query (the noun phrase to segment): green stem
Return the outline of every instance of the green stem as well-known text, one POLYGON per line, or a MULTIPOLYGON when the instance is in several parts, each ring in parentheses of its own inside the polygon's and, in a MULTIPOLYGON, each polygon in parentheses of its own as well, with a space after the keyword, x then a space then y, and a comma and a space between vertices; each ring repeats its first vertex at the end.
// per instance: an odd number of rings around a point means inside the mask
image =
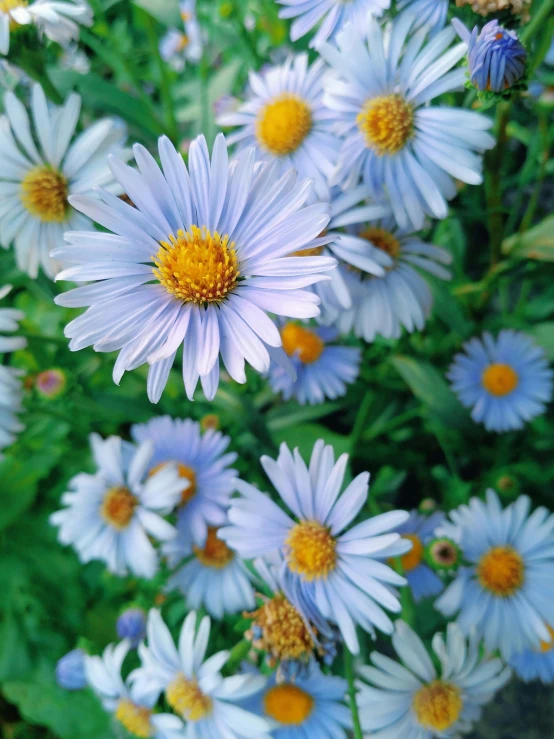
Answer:
POLYGON ((520 233, 525 232, 531 225, 536 208, 538 204, 541 187, 546 175, 546 169, 549 158, 548 123, 545 112, 541 110, 539 122, 539 128, 542 145, 542 151, 540 164, 538 173, 534 188, 527 207, 522 219, 519 230, 520 233))
POLYGON ((246 658, 252 646, 250 641, 246 639, 242 639, 231 649, 229 657, 225 665, 225 672, 229 674, 233 674, 242 661, 246 658))
POLYGON ((157 65, 160 77, 160 94, 164 112, 165 123, 167 131, 169 137, 178 148, 179 132, 171 90, 171 81, 168 67, 163 60, 160 54, 159 47, 159 39, 156 30, 156 22, 150 15, 145 13, 146 23, 146 27, 152 53, 157 65))
POLYGON ((39 334, 35 334, 31 332, 18 330, 17 336, 25 338, 31 341, 37 341, 41 342, 54 343, 66 347, 68 346, 68 341, 64 338, 48 336, 39 334))
POLYGON ((367 391, 357 412, 353 429, 350 438, 350 444, 351 452, 353 454, 362 435, 372 403, 373 393, 367 391))
POLYGON ((200 93, 200 104, 201 108, 200 123, 200 133, 204 134, 210 147, 212 142, 211 129, 210 123, 211 119, 209 105, 208 85, 209 69, 205 55, 203 55, 198 65, 198 73, 200 93))
POLYGON ((497 142, 495 147, 487 156, 486 192, 488 227, 491 253, 491 268, 499 262, 501 255, 501 247, 504 229, 504 218, 502 210, 502 188, 501 175, 507 136, 506 130, 512 101, 498 103, 496 114, 496 130, 497 142))
POLYGON ((45 68, 41 63, 37 66, 35 57, 26 53, 22 53, 15 56, 14 63, 18 66, 32 79, 40 84, 45 94, 51 101, 57 105, 63 104, 64 100, 62 96, 49 78, 45 68))
POLYGON ((363 734, 359 717, 356 699, 356 690, 354 682, 355 677, 353 665, 352 656, 346 645, 344 648, 344 665, 345 675, 348 685, 348 691, 349 701, 353 722, 353 733, 354 739, 363 739, 363 734))
POLYGON ((540 29, 548 19, 552 10, 554 7, 554 0, 543 0, 543 1, 537 12, 532 16, 530 21, 524 28, 519 36, 522 43, 528 43, 538 29, 540 29))

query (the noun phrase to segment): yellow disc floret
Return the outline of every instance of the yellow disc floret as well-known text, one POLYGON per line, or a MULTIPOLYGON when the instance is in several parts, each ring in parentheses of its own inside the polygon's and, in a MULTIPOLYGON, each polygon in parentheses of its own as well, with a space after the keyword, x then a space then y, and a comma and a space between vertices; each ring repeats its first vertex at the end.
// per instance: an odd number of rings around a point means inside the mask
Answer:
POLYGON ((44 222, 56 222, 60 223, 66 220, 69 206, 67 201, 68 193, 68 186, 67 179, 59 172, 47 166, 38 166, 27 173, 21 184, 21 201, 29 213, 44 222))
MULTIPOLYGON (((179 505, 184 505, 196 494, 196 473, 192 468, 179 462, 177 465, 177 470, 180 478, 188 481, 188 486, 181 491, 181 500, 179 505)), ((156 474, 161 469, 166 466, 169 462, 163 462, 153 467, 149 472, 149 476, 156 474)))
POLYGON ((156 266, 153 270, 155 276, 169 293, 186 303, 201 305, 208 303, 219 303, 235 288, 240 274, 238 262, 234 247, 234 242, 229 243, 229 235, 222 236, 216 232, 212 233, 205 227, 192 226, 190 230, 186 232, 179 230, 176 237, 171 235, 168 242, 161 242, 161 246, 153 260, 156 266))
POLYGON ((413 134, 414 126, 414 114, 412 106, 399 95, 393 94, 385 96, 379 96, 368 101, 357 117, 357 125, 367 144, 378 155, 393 155, 402 149, 413 134))
POLYGON ((116 719, 122 724, 125 729, 135 736, 145 739, 152 735, 152 728, 150 720, 151 712, 148 708, 134 704, 131 700, 123 699, 118 704, 115 714, 116 719))
POLYGON ((314 641, 302 617, 295 607, 283 595, 279 593, 267 601, 256 611, 244 616, 253 618, 253 625, 261 632, 261 637, 253 642, 254 646, 269 653, 272 665, 281 660, 293 660, 308 661, 313 652, 314 641))
POLYGON ((256 124, 256 133, 259 144, 263 149, 276 156, 284 156, 292 153, 300 146, 312 128, 312 117, 310 108, 307 103, 298 96, 285 94, 269 103, 260 111, 256 124))
POLYGON ((523 560, 519 553, 509 546, 498 546, 492 548, 482 556, 477 566, 477 573, 479 581, 482 587, 498 597, 509 597, 519 590, 523 584, 525 573, 523 560))
POLYGON ((135 507, 138 505, 138 499, 125 487, 120 486, 109 489, 104 498, 101 507, 100 512, 105 521, 118 530, 125 529, 129 524, 133 516, 135 507))
POLYGON ((399 241, 389 232, 384 229, 371 227, 360 232, 361 237, 371 242, 372 245, 388 254, 391 258, 395 259, 399 256, 401 247, 399 241))
POLYGON ((419 566, 423 558, 424 548, 420 538, 416 534, 402 534, 402 538, 406 539, 412 542, 412 549, 401 557, 402 566, 404 571, 407 572, 412 570, 419 566))
POLYGON ((436 731, 445 731, 455 723, 459 717, 463 706, 463 702, 459 688, 451 683, 436 680, 420 689, 415 695, 413 701, 413 708, 418 721, 425 728, 436 731))
POLYGON ((285 324, 281 330, 281 337, 284 350, 289 357, 295 355, 305 364, 310 364, 318 360, 324 348, 324 341, 313 331, 295 323, 290 322, 285 324))
POLYGON ((179 673, 166 689, 166 697, 169 704, 174 710, 186 720, 191 721, 197 721, 208 715, 212 709, 212 702, 210 697, 203 694, 198 685, 195 679, 187 680, 183 674, 179 673))
POLYGON ((276 685, 271 688, 265 693, 263 701, 265 713, 272 718, 284 725, 293 725, 298 726, 305 722, 311 713, 314 705, 314 700, 312 696, 294 684, 285 683, 276 685))
POLYGON ((291 570, 301 575, 304 580, 312 580, 327 577, 329 573, 335 569, 337 560, 336 543, 328 528, 315 521, 303 521, 292 528, 286 541, 288 549, 288 565, 291 570))
POLYGON ((500 363, 495 363, 488 366, 484 371, 482 375, 482 383, 484 388, 490 393, 495 396, 500 397, 507 395, 514 391, 518 384, 518 376, 514 369, 508 365, 500 363))
POLYGON ((219 569, 225 568, 234 558, 234 552, 221 540, 217 536, 217 528, 213 527, 208 527, 208 532, 205 544, 203 548, 194 546, 193 550, 196 557, 204 566, 219 569))

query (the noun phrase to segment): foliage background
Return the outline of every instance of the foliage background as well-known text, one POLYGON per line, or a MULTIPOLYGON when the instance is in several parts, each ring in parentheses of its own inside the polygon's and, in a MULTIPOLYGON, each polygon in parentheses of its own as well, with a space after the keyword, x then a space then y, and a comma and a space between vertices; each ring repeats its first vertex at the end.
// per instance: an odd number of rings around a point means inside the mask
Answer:
MULTIPOLYGON (((21 326, 29 346, 11 361, 28 371, 25 431, 0 465, 0 715, 2 735, 10 739, 106 739, 119 736, 91 693, 64 693, 53 681, 56 660, 79 643, 96 652, 115 638, 115 620, 122 609, 134 602, 146 608, 163 602, 168 621, 176 625, 186 611, 181 597, 161 594, 164 573, 149 583, 109 576, 100 562, 81 566, 72 550, 60 548, 48 522, 71 475, 91 468, 88 434, 129 436, 130 425, 163 413, 198 419, 215 412, 239 456, 239 473, 265 487, 258 462, 261 453, 273 454, 282 440, 308 454, 318 437, 351 454, 351 475, 368 468, 372 474, 369 508, 371 514, 393 507, 413 507, 426 497, 448 510, 493 485, 508 500, 522 492, 551 508, 554 473, 554 419, 544 415, 520 432, 493 436, 474 424, 449 390, 443 375, 453 355, 470 336, 507 327, 532 333, 554 361, 554 230, 551 144, 554 137, 552 105, 544 94, 496 106, 497 127, 506 124, 502 151, 492 152, 487 166, 500 183, 503 204, 492 213, 505 223, 501 258, 491 252, 488 227, 491 214, 491 179, 482 187, 462 187, 447 220, 434 225, 426 237, 450 250, 454 258, 454 280, 446 286, 433 281, 436 309, 424 332, 393 342, 379 340, 364 349, 361 376, 343 400, 310 408, 281 402, 270 394, 264 380, 252 372, 245 387, 223 382, 213 403, 187 401, 176 369, 157 408, 147 402, 145 368, 125 375, 118 389, 110 379, 114 358, 88 350, 70 354, 62 328, 77 312, 55 307, 52 300, 59 288, 43 276, 34 282, 17 272, 11 251, 0 254, 1 282, 15 285, 9 300, 27 315, 21 326), (33 375, 55 367, 64 369, 68 382, 65 394, 54 401, 41 398, 33 387, 33 375)), ((57 48, 30 44, 20 50, 28 69, 43 70, 62 96, 73 88, 83 96, 84 121, 106 114, 124 118, 131 142, 140 141, 152 148, 161 132, 182 136, 182 146, 202 130, 210 140, 215 136, 214 105, 224 95, 241 94, 249 69, 283 59, 289 49, 287 24, 277 18, 278 6, 271 0, 199 0, 199 16, 209 40, 202 62, 176 75, 160 62, 156 46, 166 28, 179 23, 177 0, 94 0, 95 26, 82 32, 81 44, 91 59, 91 73, 84 75, 60 68, 57 48)), ((551 689, 512 683, 487 710, 474 739, 546 739, 552 735, 554 712, 551 689)), ((442 621, 429 604, 414 610, 408 602, 404 616, 412 620, 423 637, 429 638, 442 621)), ((537 57, 545 52, 552 35, 552 22, 537 30, 537 57)), ((534 73, 546 85, 554 83, 554 70, 544 67, 534 73)), ((220 639, 233 642, 239 639, 230 622, 223 627, 220 639)))

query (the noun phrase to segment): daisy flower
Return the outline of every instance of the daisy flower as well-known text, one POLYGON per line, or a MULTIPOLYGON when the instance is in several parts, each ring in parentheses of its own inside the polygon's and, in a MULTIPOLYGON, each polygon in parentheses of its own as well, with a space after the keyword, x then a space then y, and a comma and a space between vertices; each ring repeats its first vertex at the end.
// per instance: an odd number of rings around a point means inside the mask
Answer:
POLYGON ((101 656, 84 656, 85 671, 88 684, 100 699, 105 710, 113 714, 119 725, 134 736, 143 738, 164 739, 182 739, 184 729, 182 721, 176 716, 171 714, 153 713, 153 708, 157 700, 141 689, 139 684, 134 685, 124 680, 121 675, 122 666, 130 648, 129 640, 125 640, 116 645, 112 644, 108 645, 101 656))
POLYGON ((254 592, 251 582, 252 577, 242 560, 217 535, 218 529, 210 526, 203 546, 184 546, 182 538, 178 536, 164 547, 164 554, 170 553, 170 560, 188 557, 188 561, 168 579, 168 589, 178 589, 185 597, 188 608, 197 610, 203 607, 215 619, 222 620, 225 614, 240 613, 255 606, 254 592))
MULTIPOLYGON (((2 457, 1 450, 13 443, 16 434, 24 428, 17 418, 17 413, 22 409, 22 389, 20 377, 23 371, 7 366, 3 366, 0 362, 0 460, 2 457)), ((24 338, 13 336, 4 336, 4 332, 12 332, 17 330, 19 321, 25 316, 21 311, 11 308, 0 307, 0 355, 25 348, 27 342, 24 338)), ((0 301, 11 291, 11 285, 0 287, 0 301)))
POLYGON ((204 547, 208 533, 208 527, 220 527, 226 520, 226 511, 235 488, 237 471, 229 466, 238 458, 236 453, 226 451, 231 438, 211 428, 202 433, 200 424, 190 419, 173 419, 168 416, 154 418, 147 423, 131 426, 131 434, 138 443, 151 442, 154 450, 149 469, 150 475, 168 463, 176 463, 179 475, 185 482, 178 505, 177 518, 177 529, 180 537, 175 540, 177 556, 173 556, 170 549, 166 550, 172 566, 181 560, 184 552, 191 554, 193 545, 204 547))
POLYGON ((447 20, 449 0, 398 0, 397 5, 397 9, 413 16, 415 20, 412 30, 415 31, 421 28, 427 29, 431 38, 444 28, 447 20))
POLYGON ((272 389, 281 394, 286 401, 293 397, 302 405, 308 403, 313 405, 324 402, 326 398, 335 399, 344 395, 348 385, 354 382, 358 376, 361 354, 358 348, 340 346, 333 343, 337 340, 338 332, 330 327, 308 327, 295 322, 285 322, 280 329, 284 350, 291 359, 296 371, 296 380, 293 380, 283 367, 276 365, 271 366, 269 378, 272 389))
POLYGON ((69 324, 66 329, 72 351, 93 345, 96 351, 120 351, 114 370, 114 380, 118 383, 124 372, 149 362, 148 393, 153 403, 159 400, 179 347, 183 345, 183 378, 187 396, 192 400, 199 378, 207 398, 213 399, 219 383, 219 353, 230 376, 237 382, 246 383, 245 359, 259 372, 268 372, 271 357, 287 363, 278 329, 267 313, 304 318, 318 315, 318 298, 302 288, 327 277, 322 273, 335 267, 335 259, 318 256, 300 260, 286 256, 317 238, 329 221, 329 205, 319 204, 303 207, 313 184, 307 180, 299 182, 293 169, 280 178, 273 165, 256 165, 253 148, 229 165, 225 138, 220 134, 215 141, 211 162, 203 135, 191 144, 189 152, 189 173, 181 156, 166 137, 160 138, 159 149, 163 173, 147 149, 137 144, 134 150, 140 173, 110 156, 112 170, 136 208, 101 190, 100 201, 79 195, 70 200, 75 207, 115 233, 67 233, 70 244, 56 251, 56 255, 72 265, 57 278, 80 282, 98 281, 56 298, 62 306, 91 306, 86 313, 69 324))
POLYGON ((202 56, 203 49, 201 28, 196 15, 196 0, 184 0, 180 4, 180 11, 184 29, 180 30, 175 28, 170 29, 160 41, 160 53, 163 59, 176 71, 183 71, 187 60, 194 63, 199 62, 202 56))
POLYGON ((413 598, 417 602, 423 598, 436 595, 442 591, 444 587, 443 580, 424 562, 425 545, 432 540, 436 529, 443 522, 445 515, 441 512, 434 513, 429 516, 422 515, 411 510, 409 519, 395 530, 404 538, 412 542, 412 549, 401 557, 403 572, 412 591, 413 598))
POLYGON ((150 610, 147 627, 148 646, 140 645, 139 650, 142 666, 130 674, 132 685, 155 700, 163 690, 167 702, 176 714, 185 720, 184 739, 219 739, 224 736, 228 739, 268 739, 273 724, 236 704, 264 688, 265 678, 260 675, 237 675, 223 679, 220 671, 229 658, 229 651, 221 651, 205 659, 210 633, 210 619, 207 615, 201 620, 198 631, 195 635, 197 616, 194 611, 188 614, 181 629, 178 648, 174 644, 169 630, 158 611, 150 610))
POLYGON ((368 15, 379 16, 390 7, 390 0, 277 0, 280 4, 285 6, 279 13, 280 18, 295 18, 291 26, 290 37, 293 42, 305 35, 321 21, 320 25, 315 35, 310 42, 310 47, 318 49, 325 41, 334 39, 338 31, 350 22, 359 30, 365 29, 368 15))
POLYGON ((482 150, 494 147, 495 139, 486 131, 493 123, 485 116, 458 108, 427 105, 436 97, 464 85, 465 69, 451 70, 465 53, 465 44, 461 43, 449 49, 456 32, 448 27, 425 44, 420 32, 410 35, 416 19, 410 14, 401 14, 387 28, 388 43, 384 45, 383 32, 378 22, 370 17, 367 45, 360 37, 356 29, 349 24, 338 37, 338 49, 326 43, 320 52, 336 72, 326 79, 324 102, 334 114, 337 134, 344 138, 336 170, 330 182, 347 188, 356 185, 361 175, 375 199, 387 192, 399 227, 421 229, 426 214, 440 219, 447 216, 447 201, 456 195, 455 178, 470 184, 481 184, 482 150))
POLYGON ((149 539, 149 535, 160 541, 168 540, 175 535, 175 529, 161 517, 172 509, 180 497, 183 485, 174 466, 168 465, 145 479, 152 454, 152 445, 147 442, 136 448, 115 436, 103 441, 97 434, 91 434, 91 445, 97 469, 95 474, 80 473, 69 482, 71 491, 62 495, 62 501, 67 507, 50 516, 51 524, 59 527, 58 538, 63 545, 72 544, 83 563, 98 559, 105 561, 110 571, 118 575, 125 575, 128 571, 146 578, 152 578, 157 570, 158 560, 157 553, 149 539))
POLYGON ((89 4, 83 0, 36 0, 30 3, 26 0, 0 0, 0 54, 7 55, 10 47, 10 33, 16 32, 20 26, 33 24, 38 28, 39 34, 43 34, 49 39, 63 46, 79 38, 79 25, 91 26, 93 21, 93 13, 89 4))
POLYGON ((471 409, 471 416, 476 423, 483 423, 488 431, 502 432, 521 429, 527 422, 544 413, 547 403, 552 399, 553 373, 549 366, 544 352, 528 335, 510 330, 502 330, 496 339, 486 331, 481 339, 475 337, 463 345, 464 352, 456 355, 448 373, 452 388, 464 406, 471 409))
POLYGON ((50 260, 49 251, 63 243, 64 230, 93 228, 89 220, 69 206, 68 196, 85 192, 98 185, 114 188, 113 178, 105 159, 109 152, 122 153, 125 133, 120 124, 110 119, 100 120, 74 138, 81 106, 81 97, 71 93, 63 106, 57 107, 49 104, 40 85, 33 84, 31 99, 32 118, 37 144, 32 134, 30 119, 24 106, 12 91, 4 95, 5 116, 0 119, 0 155, 3 163, 0 175, 0 242, 5 249, 13 242, 18 267, 32 277, 38 276, 39 264, 49 276, 54 276, 58 266, 50 260))
POLYGON ((333 448, 320 440, 315 443, 308 469, 296 448, 293 454, 283 442, 277 461, 263 455, 261 464, 294 519, 268 496, 242 480, 237 480, 237 488, 243 497, 233 500, 228 513, 230 524, 220 530, 220 536, 244 558, 266 556, 276 551, 282 554, 306 601, 314 605, 322 617, 337 625, 350 651, 358 653, 357 624, 373 635, 376 627, 387 633, 392 632, 392 623, 383 608, 396 612, 400 611, 400 604, 391 585, 405 585, 406 581, 385 564, 376 560, 404 554, 412 545, 395 533, 388 533, 408 519, 408 512, 395 511, 374 517, 347 529, 367 501, 369 473, 361 473, 340 493, 349 456, 343 453, 335 465, 333 448))
POLYGON ((315 195, 322 200, 330 200, 330 194, 327 182, 335 167, 339 141, 333 133, 329 113, 323 104, 323 79, 327 69, 321 58, 308 67, 308 55, 303 53, 288 58, 283 64, 271 67, 260 74, 251 71, 249 79, 251 92, 246 102, 236 110, 220 116, 217 121, 221 126, 241 126, 236 132, 228 136, 229 145, 239 142, 240 148, 255 146, 258 160, 277 162, 279 171, 282 175, 293 166, 301 177, 311 177, 315 179, 315 195))
POLYGON ((359 667, 359 674, 365 682, 359 682, 358 701, 362 728, 376 739, 399 737, 403 739, 432 739, 436 737, 454 739, 468 732, 480 716, 482 706, 491 700, 496 692, 510 680, 511 672, 499 659, 482 658, 477 637, 474 632, 467 642, 456 623, 447 624, 446 639, 441 632, 433 636, 432 647, 440 666, 438 673, 424 644, 417 634, 403 621, 397 621, 392 640, 399 662, 377 652, 370 655, 373 665, 359 667))
POLYGON ((545 623, 551 620, 554 601, 551 585, 551 573, 554 566, 554 516, 541 506, 530 514, 530 499, 523 495, 503 510, 495 491, 487 490, 486 502, 476 498, 449 514, 456 531, 455 536, 469 565, 459 569, 457 576, 435 603, 435 607, 448 618, 455 616, 465 634, 474 625, 484 640, 488 651, 499 649, 505 660, 527 648, 539 649, 541 641, 550 642, 551 636, 545 623))
POLYGON ((554 629, 547 625, 549 633, 549 639, 545 641, 541 641, 539 647, 534 649, 526 649, 510 658, 509 664, 513 669, 516 675, 525 682, 529 682, 535 680, 541 680, 545 685, 554 682, 554 629))

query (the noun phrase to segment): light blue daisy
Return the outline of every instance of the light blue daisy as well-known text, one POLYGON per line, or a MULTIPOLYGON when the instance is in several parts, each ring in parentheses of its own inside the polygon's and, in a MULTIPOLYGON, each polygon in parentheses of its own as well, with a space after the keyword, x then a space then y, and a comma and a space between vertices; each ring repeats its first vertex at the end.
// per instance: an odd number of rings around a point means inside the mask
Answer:
POLYGON ((414 25, 414 30, 418 30, 422 28, 428 29, 430 37, 433 37, 445 27, 448 13, 449 0, 398 0, 397 5, 397 9, 411 15, 416 19, 414 25))
POLYGON ((348 385, 354 382, 358 376, 361 354, 359 348, 342 346, 334 344, 338 336, 338 331, 330 327, 309 327, 293 322, 286 322, 280 328, 284 351, 289 355, 296 371, 296 381, 281 366, 274 364, 270 369, 269 379, 273 390, 282 394, 284 400, 289 400, 293 397, 302 405, 307 403, 312 405, 324 402, 326 398, 335 399, 344 395, 348 385))
POLYGON ((228 515, 230 524, 220 530, 220 536, 244 558, 267 556, 277 551, 284 557, 287 567, 307 601, 315 606, 323 618, 337 625, 349 650, 356 653, 360 650, 355 628, 357 624, 373 635, 376 627, 389 634, 393 624, 384 609, 399 613, 400 605, 394 586, 403 585, 407 582, 383 562, 376 560, 399 556, 409 550, 411 544, 392 531, 407 520, 409 514, 404 511, 393 511, 370 518, 356 525, 349 527, 365 504, 368 496, 369 472, 360 473, 340 494, 349 455, 343 454, 335 464, 334 449, 320 440, 315 443, 308 468, 296 448, 293 453, 283 442, 277 461, 263 455, 261 464, 294 519, 266 494, 242 480, 236 481, 241 497, 233 499, 228 515))
POLYGON ((413 546, 411 550, 402 556, 403 573, 407 578, 413 597, 416 602, 426 597, 437 595, 443 590, 444 586, 443 580, 426 564, 423 558, 425 546, 433 537, 437 528, 444 520, 445 514, 437 511, 429 516, 422 515, 413 509, 407 521, 396 529, 403 537, 411 541, 413 546))
POLYGON ((519 678, 526 682, 535 680, 539 680, 546 684, 554 683, 554 628, 547 626, 550 633, 550 640, 541 643, 538 649, 526 649, 522 652, 512 657, 509 662, 515 673, 519 678))
POLYGON ((373 665, 359 667, 359 674, 363 681, 358 682, 358 700, 362 728, 374 739, 455 739, 468 732, 480 716, 482 706, 491 701, 495 694, 510 679, 511 671, 503 665, 502 660, 482 657, 479 640, 475 632, 466 641, 457 623, 447 624, 446 639, 442 633, 435 633, 431 645, 441 667, 438 672, 422 640, 406 623, 397 620, 392 640, 399 662, 374 651, 370 656, 373 665))
POLYGON ((554 516, 542 506, 530 513, 531 500, 523 495, 503 510, 495 491, 487 490, 486 502, 475 497, 449 514, 455 529, 455 540, 459 542, 468 566, 461 567, 456 577, 435 603, 435 607, 448 618, 454 617, 466 635, 473 626, 484 639, 488 651, 499 650, 505 661, 527 648, 538 649, 541 643, 550 641, 551 637, 546 624, 550 622, 554 608, 554 593, 552 587, 552 573, 554 566, 554 516))
POLYGON ((374 18, 369 18, 367 45, 362 39, 357 29, 348 24, 337 38, 338 47, 325 43, 319 51, 336 72, 326 78, 324 102, 334 115, 336 133, 344 138, 336 170, 329 182, 347 189, 356 185, 361 176, 375 199, 388 195, 399 227, 421 229, 426 215, 444 219, 447 214, 447 202, 456 195, 455 179, 471 184, 482 183, 482 151, 494 147, 495 139, 487 131, 493 122, 485 115, 449 106, 428 105, 436 96, 463 87, 466 70, 453 68, 465 53, 465 43, 450 48, 455 35, 453 28, 446 28, 429 41, 423 40, 421 31, 413 33, 416 20, 411 14, 401 14, 384 30, 374 18))
POLYGON ((226 520, 226 510, 235 487, 237 471, 230 467, 238 457, 236 453, 226 451, 231 439, 212 428, 203 433, 200 424, 190 419, 174 419, 169 416, 155 417, 147 423, 132 426, 131 433, 134 439, 141 443, 148 441, 152 443, 154 450, 150 466, 150 474, 169 462, 176 463, 179 474, 185 483, 177 513, 177 525, 178 537, 168 544, 164 551, 172 567, 182 560, 185 553, 191 554, 193 545, 204 547, 209 528, 223 525, 226 520))
POLYGON ((465 352, 456 355, 448 373, 453 389, 464 406, 472 409, 471 413, 473 420, 484 425, 487 430, 501 432, 520 429, 533 418, 544 413, 546 404, 552 399, 553 375, 542 348, 536 345, 530 337, 522 333, 503 329, 495 340, 487 331, 481 339, 474 337, 463 346, 465 352))

